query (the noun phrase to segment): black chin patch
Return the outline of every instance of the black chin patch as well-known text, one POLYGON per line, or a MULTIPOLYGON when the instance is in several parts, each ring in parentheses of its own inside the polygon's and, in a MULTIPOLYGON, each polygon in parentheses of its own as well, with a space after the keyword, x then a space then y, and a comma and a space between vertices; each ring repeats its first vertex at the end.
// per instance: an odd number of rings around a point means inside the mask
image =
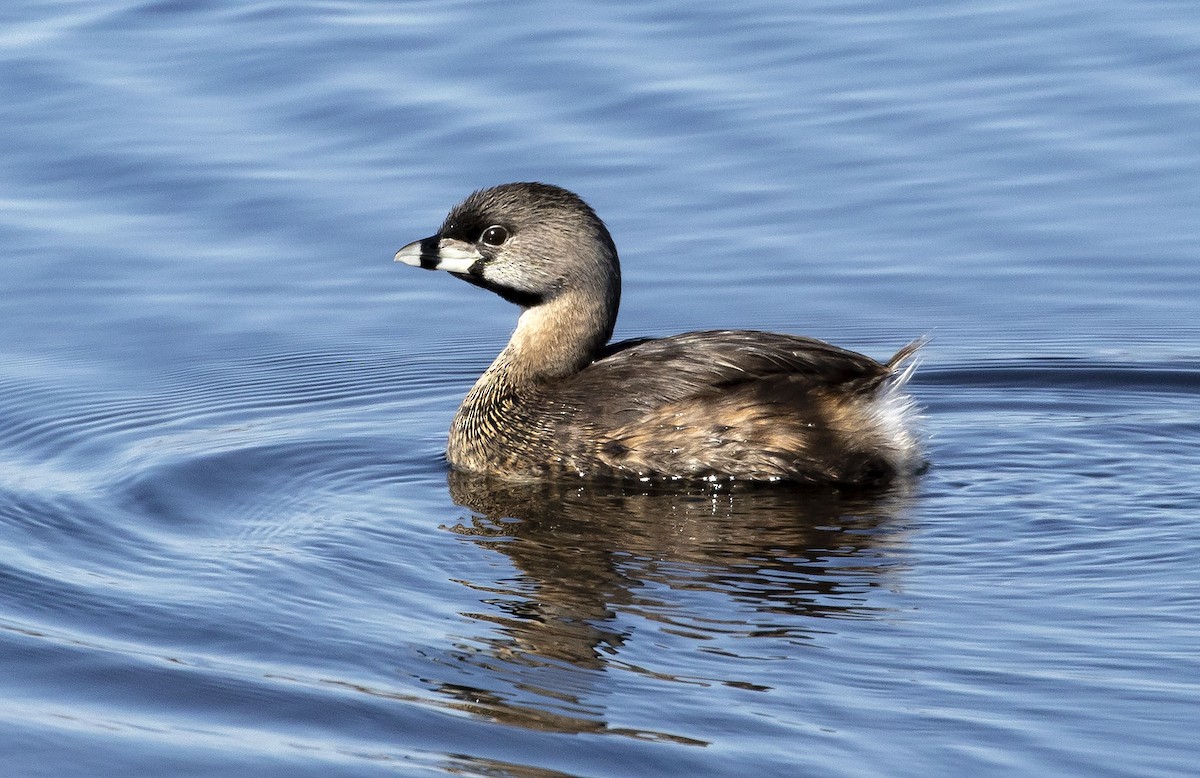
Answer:
POLYGON ((523 308, 530 308, 542 304, 546 298, 542 295, 515 289, 492 283, 477 274, 450 273, 454 276, 474 285, 487 290, 496 294, 506 301, 517 305, 523 308))
POLYGON ((490 285, 486 287, 507 301, 523 308, 530 308, 542 304, 545 298, 543 296, 527 292, 490 285))

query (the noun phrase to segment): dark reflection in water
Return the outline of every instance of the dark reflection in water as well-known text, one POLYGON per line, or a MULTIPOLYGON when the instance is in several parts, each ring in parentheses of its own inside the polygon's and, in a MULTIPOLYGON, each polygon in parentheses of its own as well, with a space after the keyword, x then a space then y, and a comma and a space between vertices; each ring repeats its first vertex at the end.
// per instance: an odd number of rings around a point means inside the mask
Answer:
MULTIPOLYGON (((750 657, 812 642, 813 635, 830 630, 829 618, 870 618, 881 609, 870 602, 870 591, 893 582, 903 557, 898 548, 902 528, 898 516, 908 500, 899 490, 868 494, 740 486, 696 487, 684 491, 609 483, 552 482, 516 484, 452 472, 448 479, 453 499, 473 513, 450 530, 508 558, 516 573, 461 583, 483 593, 490 612, 465 614, 487 628, 470 642, 484 648, 454 657, 485 669, 489 683, 505 677, 510 692, 444 684, 438 691, 510 723, 557 731, 607 731, 601 709, 588 699, 594 676, 617 668, 660 681, 766 690, 768 686, 702 673, 708 662, 681 661, 677 675, 668 662, 652 671, 620 656, 634 630, 654 629, 685 653, 703 652, 712 657, 750 657)), ((699 744, 689 739, 663 733, 623 730, 619 734, 699 744)))

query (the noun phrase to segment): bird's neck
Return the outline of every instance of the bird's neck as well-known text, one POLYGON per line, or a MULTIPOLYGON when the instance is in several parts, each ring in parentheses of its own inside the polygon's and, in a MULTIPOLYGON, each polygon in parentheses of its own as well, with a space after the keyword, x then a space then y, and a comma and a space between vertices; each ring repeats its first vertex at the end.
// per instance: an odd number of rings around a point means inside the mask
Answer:
POLYGON ((516 328, 507 345, 493 363, 488 372, 502 371, 508 383, 522 384, 562 378, 578 372, 592 362, 611 335, 616 317, 616 301, 577 293, 567 292, 551 300, 523 311, 516 328))

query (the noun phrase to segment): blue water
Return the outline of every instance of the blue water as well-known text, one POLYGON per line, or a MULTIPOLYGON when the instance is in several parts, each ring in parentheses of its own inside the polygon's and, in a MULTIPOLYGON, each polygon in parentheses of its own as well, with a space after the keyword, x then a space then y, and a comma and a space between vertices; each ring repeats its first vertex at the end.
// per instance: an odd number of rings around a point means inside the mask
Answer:
POLYGON ((0 761, 9 776, 228 775, 1185 775, 1200 757, 1200 152, 1200 7, 1191 2, 736 3, 365 2, 9 2, 0 11, 0 761), (646 492, 577 483, 496 490, 447 473, 441 454, 455 405, 511 332, 517 310, 454 279, 393 264, 394 249, 435 230, 448 207, 476 187, 533 178, 576 189, 605 217, 621 250, 625 282, 619 338, 727 326, 806 333, 883 358, 917 335, 933 336, 915 380, 933 467, 913 488, 873 497, 767 492, 646 492))

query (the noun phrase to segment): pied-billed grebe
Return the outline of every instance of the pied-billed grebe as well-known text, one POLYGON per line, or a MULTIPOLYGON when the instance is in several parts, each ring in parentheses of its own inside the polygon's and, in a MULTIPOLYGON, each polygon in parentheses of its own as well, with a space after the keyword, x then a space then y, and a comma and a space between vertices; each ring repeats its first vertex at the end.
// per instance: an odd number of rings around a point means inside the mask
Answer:
POLYGON ((754 331, 706 331, 606 345, 614 329, 620 294, 618 254, 606 226, 581 198, 562 188, 539 183, 513 183, 477 191, 451 210, 437 234, 403 247, 395 260, 431 270, 441 270, 495 293, 523 308, 511 340, 466 396, 453 419, 446 453, 452 467, 515 479, 564 474, 646 479, 786 481, 837 484, 876 484, 917 471, 924 462, 909 423, 913 402, 900 390, 911 373, 918 344, 906 346, 886 363, 809 338, 754 331))

